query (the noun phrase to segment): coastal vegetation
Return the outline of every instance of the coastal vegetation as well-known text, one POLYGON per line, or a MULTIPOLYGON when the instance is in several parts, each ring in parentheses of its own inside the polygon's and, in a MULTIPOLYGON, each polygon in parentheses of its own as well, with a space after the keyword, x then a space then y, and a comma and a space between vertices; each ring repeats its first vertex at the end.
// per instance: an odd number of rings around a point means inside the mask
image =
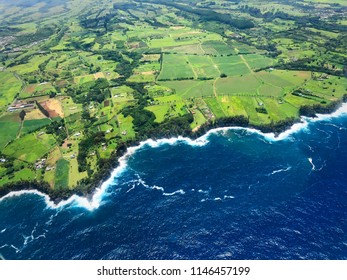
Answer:
POLYGON ((254 127, 266 132, 281 132, 304 116, 314 117, 316 113, 329 113, 336 109, 347 97, 347 5, 345 1, 323 0, 291 1, 279 0, 267 1, 243 0, 227 1, 163 0, 129 1, 54 0, 6 1, 0 2, 0 195, 23 188, 37 188, 56 198, 66 197, 74 193, 88 193, 108 176, 128 147, 148 138, 160 138, 180 135, 196 138, 215 127, 228 126, 254 127))

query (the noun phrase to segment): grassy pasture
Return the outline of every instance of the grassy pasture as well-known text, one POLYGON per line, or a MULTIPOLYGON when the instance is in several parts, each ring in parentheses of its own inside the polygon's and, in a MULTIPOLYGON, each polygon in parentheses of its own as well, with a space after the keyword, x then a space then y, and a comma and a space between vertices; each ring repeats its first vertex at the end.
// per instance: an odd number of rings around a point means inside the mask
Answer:
POLYGON ((202 48, 200 44, 193 44, 191 45, 187 45, 174 47, 166 48, 163 49, 163 52, 175 53, 180 54, 187 54, 194 55, 192 54, 201 55, 205 54, 205 52, 203 48, 202 48))
POLYGON ((58 160, 56 165, 55 182, 55 188, 58 189, 63 188, 67 188, 69 184, 69 161, 68 161, 64 159, 59 159, 61 160, 58 160))
POLYGON ((42 55, 38 56, 34 56, 30 59, 28 63, 14 66, 8 69, 12 72, 15 72, 20 75, 22 75, 34 72, 39 70, 39 65, 45 62, 51 58, 51 55, 42 55))
POLYGON ((189 56, 188 59, 199 79, 200 78, 205 78, 218 77, 220 74, 218 69, 212 62, 209 56, 189 56))
POLYGON ((243 55, 243 56, 249 65, 252 69, 257 69, 272 66, 273 64, 273 59, 269 58, 268 57, 256 54, 250 54, 246 55, 243 55))
POLYGON ((55 88, 53 87, 51 83, 43 83, 39 84, 35 84, 27 85, 24 89, 20 94, 20 97, 23 98, 32 97, 30 96, 39 95, 48 94, 51 92, 56 92, 55 88))
POLYGON ((262 84, 258 89, 258 93, 263 96, 271 96, 278 97, 282 95, 283 91, 284 90, 280 87, 272 85, 266 84, 262 84))
POLYGON ((218 97, 217 102, 219 102, 225 113, 229 116, 236 116, 241 115, 246 116, 248 115, 246 109, 243 105, 240 99, 240 97, 232 96, 224 96, 222 97, 218 97))
POLYGON ((123 139, 131 139, 135 137, 135 132, 133 126, 133 122, 132 124, 133 119, 131 116, 127 116, 126 119, 123 114, 118 114, 117 117, 119 125, 119 130, 120 134, 123 139), (123 132, 126 131, 126 135, 123 135, 122 132, 123 132))
POLYGON ((22 86, 22 82, 15 77, 12 73, 8 72, 1 72, 0 70, 0 112, 5 110, 7 106, 11 103, 16 95, 16 94, 20 92, 22 86))
POLYGON ((183 81, 174 81, 160 82, 160 85, 173 89, 175 93, 184 98, 195 97, 209 96, 213 96, 213 80, 201 81, 189 80, 185 80, 183 81))
POLYGON ((231 77, 220 79, 218 80, 216 84, 217 90, 218 95, 256 95, 257 93, 257 88, 260 86, 260 82, 256 79, 254 75, 250 74, 247 74, 249 75, 235 77, 231 77))
POLYGON ((15 139, 17 134, 20 127, 20 123, 19 122, 7 121, 3 120, 3 118, 1 118, 0 121, 0 148, 2 148, 10 141, 15 139))
POLYGON ((165 118, 168 118, 178 116, 184 113, 183 108, 185 104, 180 96, 176 95, 168 95, 170 96, 156 97, 155 100, 155 104, 150 106, 146 107, 146 110, 153 112, 156 116, 156 122, 160 122, 164 121, 165 118))
POLYGON ((38 136, 36 132, 31 134, 28 134, 14 141, 6 147, 3 151, 4 154, 8 155, 27 162, 33 163, 44 156, 46 154, 53 148, 56 143, 55 138, 51 135, 45 134, 38 136))
MULTIPOLYGON (((69 187, 73 187, 76 186, 77 182, 86 177, 87 177, 87 172, 79 172, 78 169, 78 165, 77 158, 76 158, 69 160, 69 168, 68 185, 69 187)), ((65 181, 65 178, 64 179, 65 181)))
POLYGON ((233 76, 244 75, 250 73, 249 69, 248 68, 244 63, 239 56, 229 56, 227 57, 213 57, 212 59, 215 64, 218 68, 220 72, 225 74, 228 76, 233 76))
POLYGON ((215 117, 218 118, 227 116, 226 112, 224 112, 223 108, 216 98, 214 97, 210 97, 208 98, 204 98, 205 103, 206 103, 211 110, 215 117))
POLYGON ((31 132, 39 129, 42 128, 47 125, 51 123, 51 120, 47 118, 43 118, 45 119, 33 120, 25 120, 23 124, 23 127, 21 131, 22 136, 24 134, 31 133, 31 132))
POLYGON ((74 77, 74 82, 77 84, 81 84, 89 82, 96 80, 95 75, 93 74, 88 74, 90 75, 86 75, 78 76, 74 77))
POLYGON ((235 50, 231 47, 222 41, 206 41, 201 44, 201 48, 203 49, 206 54, 215 55, 221 55, 236 54, 235 50))
POLYGON ((73 114, 75 114, 82 111, 82 104, 78 104, 74 103, 71 97, 64 96, 59 98, 61 102, 63 109, 65 118, 73 114))
POLYGON ((162 70, 158 78, 159 82, 161 80, 166 80, 185 79, 194 78, 195 76, 191 67, 188 60, 187 56, 173 55, 169 54, 165 54, 163 57, 163 63, 162 70))

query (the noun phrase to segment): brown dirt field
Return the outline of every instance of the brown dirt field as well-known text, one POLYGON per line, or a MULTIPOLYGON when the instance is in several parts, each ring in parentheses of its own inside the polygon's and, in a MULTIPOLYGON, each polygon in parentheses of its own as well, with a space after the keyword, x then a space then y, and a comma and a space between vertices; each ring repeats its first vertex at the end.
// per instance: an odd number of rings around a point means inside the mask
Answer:
POLYGON ((26 112, 25 120, 34 120, 46 118, 46 117, 39 109, 36 109, 26 112))
POLYGON ((189 31, 191 32, 187 32, 180 34, 180 38, 181 37, 185 35, 191 35, 200 34, 203 32, 197 31, 189 31))
POLYGON ((299 77, 308 78, 312 75, 308 72, 300 71, 298 72, 297 73, 298 78, 299 77))
POLYGON ((31 85, 27 86, 24 90, 25 92, 30 93, 34 93, 35 89, 35 85, 31 85))
POLYGON ((67 149, 68 149, 68 144, 72 144, 72 141, 66 140, 65 141, 62 145, 62 148, 67 149))
POLYGON ((149 55, 144 55, 142 59, 140 60, 145 61, 158 61, 160 58, 160 54, 153 54, 149 55))
POLYGON ((58 87, 62 88, 67 86, 68 84, 68 82, 64 80, 59 80, 61 81, 57 81, 56 84, 58 87))
POLYGON ((141 72, 142 75, 150 75, 155 74, 155 71, 148 71, 144 72, 141 72))
POLYGON ((95 80, 99 78, 105 78, 105 76, 103 72, 97 72, 99 73, 95 73, 94 76, 95 80))
POLYGON ((173 26, 171 27, 170 28, 170 29, 177 30, 183 29, 186 27, 182 26, 173 26))
POLYGON ((51 117, 64 117, 64 114, 62 106, 59 100, 55 99, 50 99, 42 103, 39 103, 49 112, 50 116, 51 117))

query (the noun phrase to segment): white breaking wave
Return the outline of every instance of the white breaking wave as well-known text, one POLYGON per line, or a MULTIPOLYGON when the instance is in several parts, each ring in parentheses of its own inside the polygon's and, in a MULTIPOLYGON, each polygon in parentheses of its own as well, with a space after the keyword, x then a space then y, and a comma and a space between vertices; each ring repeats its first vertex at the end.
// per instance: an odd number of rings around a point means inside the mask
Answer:
MULTIPOLYGON (((194 140, 181 136, 168 139, 161 139, 157 140, 149 139, 140 143, 138 146, 128 148, 127 152, 119 160, 119 166, 113 170, 110 177, 99 187, 95 190, 91 200, 85 197, 81 197, 77 195, 73 195, 68 199, 60 202, 56 204, 50 199, 48 195, 42 193, 36 190, 25 190, 12 192, 1 198, 0 197, 0 202, 8 198, 20 196, 24 194, 33 194, 38 195, 44 198, 48 208, 57 209, 68 206, 74 206, 84 208, 90 211, 98 208, 101 204, 103 198, 105 197, 106 189, 110 186, 114 184, 114 180, 122 174, 126 170, 128 158, 138 150, 146 146, 149 146, 155 148, 165 145, 175 145, 182 143, 195 147, 202 147, 209 143, 208 139, 210 135, 224 133, 231 130, 243 130, 253 134, 259 134, 267 140, 270 141, 282 141, 290 138, 290 136, 307 128, 311 122, 315 122, 328 120, 342 116, 347 114, 347 103, 344 103, 340 108, 331 114, 326 115, 320 114, 315 118, 302 117, 300 122, 293 125, 286 131, 278 135, 274 133, 263 133, 257 129, 240 127, 228 127, 212 129, 202 136, 194 140)), ((160 187, 157 187, 157 189, 164 190, 160 187)))
POLYGON ((315 171, 316 169, 315 164, 314 166, 313 159, 312 158, 308 158, 308 160, 312 166, 312 171, 315 171))
POLYGON ((166 196, 172 196, 178 194, 182 194, 183 195, 186 193, 181 189, 179 190, 178 190, 174 192, 170 193, 165 193, 164 191, 163 195, 166 196))
POLYGON ((271 173, 268 175, 272 175, 282 172, 286 172, 292 169, 290 168, 292 167, 288 167, 284 169, 275 170, 271 173))

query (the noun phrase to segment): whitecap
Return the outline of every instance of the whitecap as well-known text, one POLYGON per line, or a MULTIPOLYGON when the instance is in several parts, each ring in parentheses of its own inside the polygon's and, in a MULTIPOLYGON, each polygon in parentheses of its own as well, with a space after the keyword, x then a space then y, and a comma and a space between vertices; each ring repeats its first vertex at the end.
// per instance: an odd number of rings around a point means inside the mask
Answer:
POLYGON ((284 169, 280 169, 272 171, 269 175, 268 173, 269 176, 272 175, 283 172, 286 172, 292 169, 291 168, 290 166, 284 169))
POLYGON ((183 195, 186 193, 181 189, 179 190, 178 190, 174 192, 170 193, 165 193, 164 191, 163 195, 166 196, 172 196, 178 194, 182 194, 183 195))
POLYGON ((308 160, 312 166, 312 171, 315 171, 316 170, 316 166, 314 165, 313 160, 312 158, 308 158, 308 160))

